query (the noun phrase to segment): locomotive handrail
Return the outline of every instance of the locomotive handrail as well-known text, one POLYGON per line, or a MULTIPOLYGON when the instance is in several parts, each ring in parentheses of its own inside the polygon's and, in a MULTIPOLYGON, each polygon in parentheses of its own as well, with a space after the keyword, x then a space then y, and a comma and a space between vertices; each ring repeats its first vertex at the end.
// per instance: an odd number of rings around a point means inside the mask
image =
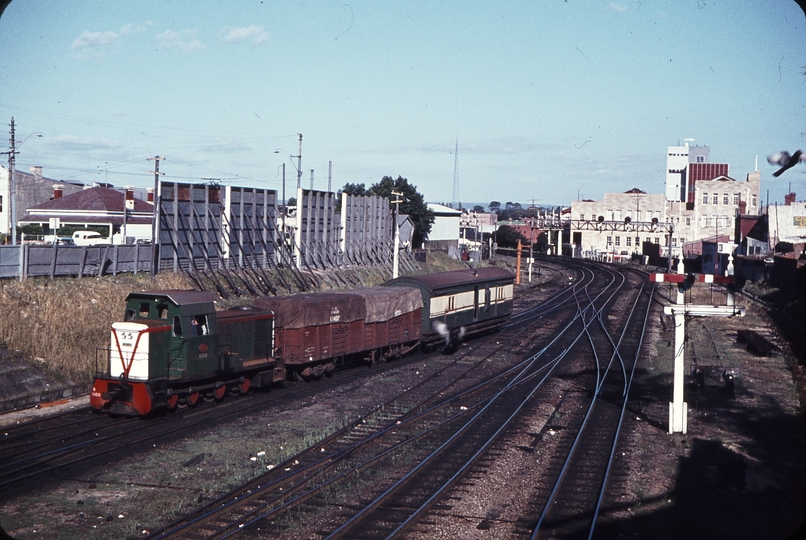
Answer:
POLYGON ((112 328, 112 333, 115 339, 115 342, 123 370, 123 381, 128 380, 129 373, 141 338, 143 334, 167 331, 171 330, 171 325, 162 325, 164 326, 148 327, 137 332, 137 338, 134 345, 131 356, 127 364, 123 357, 123 354, 117 332, 113 326, 112 328))

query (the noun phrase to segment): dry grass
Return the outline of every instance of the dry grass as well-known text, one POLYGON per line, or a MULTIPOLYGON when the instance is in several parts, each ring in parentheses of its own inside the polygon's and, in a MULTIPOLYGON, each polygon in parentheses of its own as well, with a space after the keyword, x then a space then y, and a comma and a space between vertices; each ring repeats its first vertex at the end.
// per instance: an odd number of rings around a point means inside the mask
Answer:
MULTIPOLYGON (((112 323, 122 318, 126 294, 134 290, 193 289, 192 283, 182 274, 163 273, 158 275, 153 284, 145 273, 137 276, 128 274, 112 277, 75 279, 65 278, 54 280, 37 278, 24 281, 0 280, 0 342, 16 353, 57 378, 66 378, 80 384, 87 382, 94 376, 96 349, 109 347, 109 329, 112 323)), ((448 258, 444 253, 429 253, 427 262, 419 273, 427 273, 468 268, 468 264, 448 258)), ((360 281, 367 286, 379 285, 389 277, 376 270, 365 270, 360 281)), ((252 299, 234 296, 225 301, 219 300, 219 308, 248 303, 252 299)), ((322 279, 321 289, 332 288, 322 279)), ((208 290, 215 291, 211 283, 208 290)))
POLYGON ((152 284, 147 275, 129 275, 96 279, 30 279, 24 282, 14 281, 0 281, 0 339, 8 348, 37 363, 41 367, 43 363, 53 375, 68 378, 78 383, 88 381, 94 373, 96 348, 109 347, 109 329, 112 322, 121 319, 126 295, 133 290, 188 289, 189 285, 181 275, 160 274, 152 284))

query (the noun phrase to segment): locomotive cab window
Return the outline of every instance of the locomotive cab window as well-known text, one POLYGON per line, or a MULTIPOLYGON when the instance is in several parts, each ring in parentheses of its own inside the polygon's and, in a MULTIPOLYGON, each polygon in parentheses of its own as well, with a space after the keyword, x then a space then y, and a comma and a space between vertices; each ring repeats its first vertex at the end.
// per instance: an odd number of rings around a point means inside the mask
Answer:
POLYGON ((168 306, 165 304, 161 304, 157 306, 157 310, 158 318, 163 320, 167 320, 168 318, 168 306))
POLYGON ((139 318, 149 318, 150 306, 150 304, 146 302, 140 304, 139 311, 139 318))
POLYGON ((125 315, 124 320, 127 321, 133 321, 135 318, 135 310, 131 309, 127 309, 125 315))
POLYGON ((176 337, 181 337, 182 335, 182 331, 181 318, 178 316, 174 316, 173 319, 173 336, 176 337))
POLYGON ((207 319, 206 315, 199 315, 192 317, 190 322, 191 326, 192 335, 195 336, 208 335, 208 330, 207 319))

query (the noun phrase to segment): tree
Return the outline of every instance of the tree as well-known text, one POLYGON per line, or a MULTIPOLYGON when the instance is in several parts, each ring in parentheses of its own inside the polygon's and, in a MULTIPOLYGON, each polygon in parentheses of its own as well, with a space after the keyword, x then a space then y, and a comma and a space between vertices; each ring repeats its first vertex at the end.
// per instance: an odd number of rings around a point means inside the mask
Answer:
POLYGON ((417 190, 415 186, 409 183, 407 179, 399 176, 396 180, 389 176, 384 176, 381 181, 371 186, 367 194, 389 198, 394 201, 397 197, 392 195, 393 191, 403 194, 399 213, 408 215, 414 226, 414 230, 412 244, 414 248, 420 248, 425 238, 430 231, 434 218, 433 212, 428 209, 423 197, 417 190))
POLYGON ((501 203, 498 201, 491 201, 488 206, 491 213, 498 213, 501 209, 501 203))
POLYGON ((346 183, 342 189, 337 192, 337 196, 340 201, 341 197, 341 193, 347 193, 348 195, 359 196, 365 196, 369 194, 364 184, 358 184, 346 183))
POLYGON ((523 245, 527 241, 522 234, 515 228, 506 225, 502 225, 498 227, 496 235, 496 243, 501 247, 507 247, 516 248, 517 245, 519 239, 523 245))
POLYGON ((478 213, 476 214, 484 213, 484 207, 480 205, 475 205, 473 208, 473 212, 478 213))

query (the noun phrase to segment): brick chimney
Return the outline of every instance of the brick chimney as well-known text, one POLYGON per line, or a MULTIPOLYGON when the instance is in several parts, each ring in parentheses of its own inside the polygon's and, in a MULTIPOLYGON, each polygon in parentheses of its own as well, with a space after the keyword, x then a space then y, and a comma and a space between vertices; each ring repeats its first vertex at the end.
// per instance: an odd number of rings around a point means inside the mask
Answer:
POLYGON ((31 174, 34 175, 34 176, 36 180, 41 180, 42 178, 42 167, 40 166, 31 166, 29 169, 31 174))
POLYGON ((134 186, 124 186, 125 194, 125 208, 128 210, 134 210, 134 186))
POLYGON ((740 201, 739 204, 739 214, 741 215, 745 215, 746 213, 747 202, 745 201, 740 201))
POLYGON ((153 188, 147 188, 147 202, 152 205, 154 204, 154 193, 153 188))
POLYGON ((791 206, 795 201, 796 203, 796 193, 792 192, 785 195, 785 205, 787 206, 791 206))
POLYGON ((62 198, 63 194, 63 186, 59 185, 53 185, 53 199, 58 199, 62 198))

